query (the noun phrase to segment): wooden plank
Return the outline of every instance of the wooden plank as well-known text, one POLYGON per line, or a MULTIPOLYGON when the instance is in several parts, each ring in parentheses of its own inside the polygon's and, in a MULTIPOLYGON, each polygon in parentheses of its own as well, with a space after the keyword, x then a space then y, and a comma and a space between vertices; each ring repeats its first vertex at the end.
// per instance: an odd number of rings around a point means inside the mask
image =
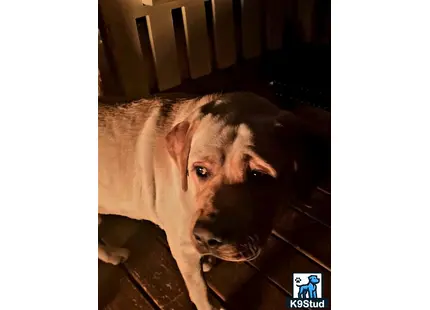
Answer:
POLYGON ((263 275, 259 273, 256 269, 245 263, 222 262, 212 268, 210 272, 205 275, 208 285, 227 303, 227 309, 259 309, 263 310, 270 309, 284 309, 287 294, 278 288, 273 284, 263 275))
MULTIPOLYGON (((99 309, 149 309, 155 309, 150 303, 137 289, 129 280, 127 275, 121 267, 104 263, 99 260, 98 269, 98 273, 99 277, 98 281, 99 301, 99 309)), ((131 236, 138 230, 139 222, 127 218, 116 216, 102 216, 102 222, 99 227, 99 237, 108 244, 112 246, 122 247, 131 236)))
POLYGON ((151 224, 146 222, 141 224, 137 233, 126 243, 126 247, 131 251, 131 255, 125 264, 128 271, 140 286, 154 301, 160 308, 173 309, 193 309, 191 301, 189 300, 185 286, 180 276, 174 272, 174 261, 165 248, 156 240, 157 228, 151 224))
POLYGON ((329 270, 331 266, 331 229, 323 225, 319 222, 310 218, 304 214, 292 208, 286 208, 282 214, 278 218, 275 225, 274 231, 276 235, 285 240, 303 254, 329 270))
POLYGON ((239 291, 229 298, 227 303, 230 307, 227 309, 237 310, 241 310, 245 309, 250 310, 266 310, 271 309, 276 310, 281 309, 285 309, 287 294, 269 282, 265 277, 258 273, 253 279, 253 280, 245 284, 239 291))
MULTIPOLYGON (((317 186, 321 188, 326 194, 330 194, 331 190, 330 162, 330 154, 331 126, 331 113, 327 112, 322 109, 316 108, 309 106, 301 105, 293 110, 294 114, 303 119, 310 128, 324 139, 327 145, 322 151, 325 152, 321 155, 323 155, 324 160, 318 161, 318 166, 319 167, 313 167, 321 170, 315 173, 319 173, 322 178, 317 186)), ((316 164, 317 162, 313 162, 316 164)))
POLYGON ((171 12, 171 8, 159 7, 154 7, 148 16, 148 29, 154 60, 158 84, 158 88, 160 91, 165 90, 178 85, 181 83, 180 75, 177 57, 177 53, 175 37, 171 12))
POLYGON ((110 265, 99 261, 99 309, 114 310, 121 310, 125 309, 130 310, 136 309, 145 310, 154 310, 155 308, 151 304, 138 290, 132 283, 125 272, 117 266, 110 265))
POLYGON ((300 0, 297 4, 297 15, 301 30, 302 34, 302 38, 304 42, 308 43, 312 42, 313 38, 314 30, 314 18, 315 0, 300 0))
POLYGON ((99 260, 98 263, 98 309, 102 309, 115 297, 119 290, 118 284, 123 275, 121 269, 116 267, 112 265, 106 264, 99 260))
POLYGON ((266 3, 266 40, 266 46, 268 50, 277 50, 282 48, 284 31, 285 21, 287 14, 287 7, 289 1, 283 0, 267 0, 266 3))
POLYGON ((256 260, 250 263, 267 276, 278 285, 283 288, 292 295, 293 289, 293 273, 322 273, 324 284, 322 289, 322 293, 325 298, 330 298, 331 290, 331 276, 330 272, 320 266, 307 258, 297 251, 291 246, 275 237, 271 236, 263 252, 256 260))
MULTIPOLYGON (((99 304, 99 310, 116 298, 118 298, 117 303, 122 303, 126 301, 121 301, 122 290, 125 290, 125 295, 136 294, 131 291, 128 283, 129 279, 125 280, 126 276, 125 272, 119 267, 104 263, 99 260, 98 265, 99 304)), ((107 244, 116 247, 123 247, 126 242, 138 229, 139 222, 124 217, 107 215, 102 215, 102 221, 99 227, 99 238, 107 244)), ((143 306, 146 303, 142 303, 143 306)))
POLYGON ((149 37, 148 28, 147 18, 143 17, 136 20, 137 27, 139 34, 139 38, 141 45, 142 52, 147 79, 148 83, 148 87, 151 94, 157 90, 157 82, 156 73, 153 54, 151 45, 149 37))
POLYGON ((206 280, 211 289, 216 292, 219 297, 224 301, 230 300, 232 296, 242 288, 247 282, 252 280, 253 278, 257 276, 257 271, 244 263, 236 263, 228 262, 217 260, 217 264, 207 273, 205 275, 206 280))
POLYGON ((294 205, 305 213, 310 215, 310 216, 315 218, 323 223, 328 226, 332 225, 331 224, 331 195, 329 195, 320 190, 316 189, 312 191, 312 192, 309 198, 301 202, 294 203, 294 205))
MULTIPOLYGON (((268 281, 263 275, 259 274, 256 269, 245 263, 237 263, 227 262, 216 259, 216 260, 210 272, 204 274, 208 286, 219 298, 223 300, 229 310, 240 309, 277 309, 285 302, 286 294, 268 281), (254 297, 249 299, 249 294, 254 297), (247 289, 243 290, 246 285, 247 289), (258 304, 258 308, 254 307, 258 304)), ((210 294, 210 301, 217 306, 217 300, 210 294)), ((166 246, 168 241, 163 237, 159 237, 166 246)))
POLYGON ((331 194, 331 180, 330 176, 326 178, 318 185, 318 189, 329 195, 331 194))
POLYGON ((180 75, 182 81, 190 79, 190 73, 186 39, 183 14, 182 7, 172 9, 173 27, 174 27, 176 44, 177 51, 178 67, 179 67, 180 75))
POLYGON ((107 34, 117 70, 127 98, 135 99, 143 97, 149 93, 147 79, 136 24, 136 19, 135 12, 138 7, 142 5, 140 0, 131 0, 127 1, 115 0, 107 0, 99 2, 102 14, 107 30, 107 34))
POLYGON ((195 1, 197 2, 182 7, 183 21, 184 19, 185 36, 186 40, 190 74, 192 78, 197 78, 210 73, 211 71, 211 64, 208 33, 206 22, 206 17, 204 1, 195 1))
MULTIPOLYGON (((224 307, 220 301, 219 302, 220 297, 215 293, 210 290, 209 291, 208 296, 210 304, 212 305, 217 309, 223 308, 224 307)), ((160 243, 164 245, 164 246, 169 252, 171 256, 171 254, 165 233, 164 232, 164 231, 159 230, 159 234, 157 235, 157 239, 160 243)), ((177 267, 176 262, 175 265, 177 273, 181 273, 177 267)), ((214 265, 218 264, 219 263, 215 260, 214 265)))
POLYGON ((233 5, 231 0, 211 0, 213 12, 215 54, 217 67, 220 69, 229 67, 235 63, 237 58, 236 51, 233 12, 233 5))
POLYGON ((261 53, 262 42, 261 41, 261 4, 260 0, 241 0, 241 17, 242 48, 243 58, 248 59, 259 56, 261 53))
MULTIPOLYGON (((124 246, 130 250, 131 255, 125 264, 126 268, 143 290, 153 299, 157 306, 163 309, 194 309, 194 306, 190 300, 185 284, 174 260, 169 251, 157 238, 163 235, 162 231, 149 222, 143 221, 140 225, 138 232, 131 237, 124 246)), ((217 300, 211 300, 215 304, 217 300)))

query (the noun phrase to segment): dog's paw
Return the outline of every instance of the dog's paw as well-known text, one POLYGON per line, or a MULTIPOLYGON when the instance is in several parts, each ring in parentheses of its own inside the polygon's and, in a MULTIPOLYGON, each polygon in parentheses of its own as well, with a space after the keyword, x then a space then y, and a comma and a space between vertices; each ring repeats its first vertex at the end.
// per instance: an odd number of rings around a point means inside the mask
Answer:
POLYGON ((213 265, 209 263, 205 262, 202 264, 202 268, 203 272, 207 273, 208 272, 212 269, 213 265))
POLYGON ((207 256, 203 258, 202 267, 203 272, 209 272, 215 264, 216 262, 216 258, 211 256, 207 256))
POLYGON ((112 251, 109 254, 109 263, 114 264, 112 265, 117 265, 126 261, 128 258, 130 254, 129 250, 124 248, 119 248, 112 251))

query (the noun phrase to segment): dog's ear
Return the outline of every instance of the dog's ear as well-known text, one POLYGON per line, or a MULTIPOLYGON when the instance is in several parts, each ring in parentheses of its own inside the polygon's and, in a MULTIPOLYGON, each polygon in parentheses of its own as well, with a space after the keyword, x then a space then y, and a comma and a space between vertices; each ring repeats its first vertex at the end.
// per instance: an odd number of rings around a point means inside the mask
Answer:
POLYGON ((170 155, 173 158, 177 165, 181 176, 181 184, 183 191, 187 191, 188 187, 188 173, 187 169, 189 153, 190 152, 192 136, 194 132, 195 126, 191 123, 186 120, 174 126, 172 130, 167 134, 166 138, 167 148, 170 155))
POLYGON ((314 127, 292 113, 287 111, 282 111, 276 119, 275 126, 287 154, 292 157, 294 168, 294 186, 297 194, 303 198, 308 195, 311 190, 318 185, 319 182, 330 173, 331 148, 330 141, 330 137, 318 131, 314 127))

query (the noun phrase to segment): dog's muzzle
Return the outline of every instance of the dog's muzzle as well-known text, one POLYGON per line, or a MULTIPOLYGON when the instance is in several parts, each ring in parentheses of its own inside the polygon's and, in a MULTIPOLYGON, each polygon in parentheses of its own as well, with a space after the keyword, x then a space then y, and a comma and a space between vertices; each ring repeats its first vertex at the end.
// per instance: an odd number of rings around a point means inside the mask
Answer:
POLYGON ((210 229, 210 223, 202 221, 197 221, 193 230, 193 237, 198 251, 203 255, 212 255, 224 260, 237 262, 242 261, 249 261, 257 258, 261 251, 261 249, 258 236, 245 236, 241 238, 234 238, 225 234, 220 233, 216 233, 216 230, 210 229))

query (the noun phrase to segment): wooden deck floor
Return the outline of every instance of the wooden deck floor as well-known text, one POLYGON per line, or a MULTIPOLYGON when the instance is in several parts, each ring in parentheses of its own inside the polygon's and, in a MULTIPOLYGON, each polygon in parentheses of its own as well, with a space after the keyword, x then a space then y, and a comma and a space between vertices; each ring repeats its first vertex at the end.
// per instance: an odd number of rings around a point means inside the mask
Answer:
MULTIPOLYGON (((223 305, 226 309, 249 310, 253 309, 268 310, 286 309, 286 297, 292 295, 292 274, 296 272, 314 272, 323 274, 323 298, 330 298, 330 270, 331 266, 330 243, 330 175, 307 198, 285 207, 283 215, 279 218, 265 249, 258 259, 252 262, 240 263, 220 262, 205 276, 210 290, 210 297, 214 305, 223 305)), ((113 216, 105 216, 99 230, 99 236, 106 244, 126 247, 131 251, 131 255, 126 263, 116 267, 99 262, 99 309, 115 309, 119 310, 140 309, 194 309, 176 264, 167 245, 164 232, 148 222, 140 222, 113 216)), ((241 70, 238 74, 233 69, 228 73, 229 79, 222 75, 215 74, 184 85, 172 91, 195 93, 208 93, 221 90, 227 91, 235 89, 250 90, 265 96, 274 101, 276 100, 261 83, 252 78, 250 72, 241 70)), ((302 107, 293 111, 314 125, 329 134, 330 130, 330 113, 312 108, 302 107)))
MULTIPOLYGON (((323 293, 324 297, 330 298, 330 228, 329 224, 330 206, 330 188, 323 187, 315 190, 310 200, 285 209, 270 237, 266 248, 256 261, 243 263, 219 262, 210 272, 205 275, 214 304, 222 304, 228 309, 285 309, 286 297, 292 295, 292 272, 322 272, 324 280, 323 293)), ((169 251, 163 231, 148 222, 140 222, 113 216, 105 216, 100 227, 100 236, 107 244, 126 247, 131 250, 131 256, 124 265, 116 267, 99 262, 99 309, 134 309, 193 309, 184 284, 175 262, 169 251)))

